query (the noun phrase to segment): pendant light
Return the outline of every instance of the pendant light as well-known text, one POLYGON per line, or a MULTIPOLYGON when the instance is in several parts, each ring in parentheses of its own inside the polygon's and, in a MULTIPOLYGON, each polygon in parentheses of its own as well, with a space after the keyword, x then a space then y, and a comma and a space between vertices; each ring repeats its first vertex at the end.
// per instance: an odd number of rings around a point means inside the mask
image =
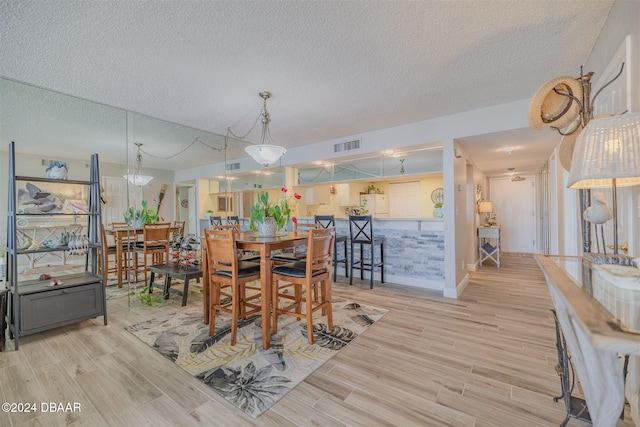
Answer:
POLYGON ((252 145, 245 148, 245 151, 258 163, 267 167, 271 164, 276 162, 286 152, 285 148, 277 145, 265 144, 267 137, 270 139, 269 125, 270 121, 270 116, 267 110, 266 105, 267 99, 271 98, 271 93, 266 91, 258 94, 263 100, 263 105, 261 113, 262 131, 261 144, 252 145))
POLYGON ((153 178, 153 177, 144 174, 141 165, 142 158, 141 149, 142 143, 134 143, 137 147, 136 158, 136 169, 134 174, 127 174, 122 177, 126 178, 131 184, 138 186, 143 186, 149 183, 153 178))

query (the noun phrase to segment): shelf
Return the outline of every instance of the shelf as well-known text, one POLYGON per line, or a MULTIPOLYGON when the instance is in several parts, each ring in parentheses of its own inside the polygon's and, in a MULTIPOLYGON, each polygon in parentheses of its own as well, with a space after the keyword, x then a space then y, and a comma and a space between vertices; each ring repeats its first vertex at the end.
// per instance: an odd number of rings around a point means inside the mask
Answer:
POLYGON ((39 177, 25 176, 16 176, 15 179, 17 181, 27 181, 38 182, 61 183, 67 184, 90 185, 95 183, 91 181, 79 180, 66 180, 46 178, 39 177))
POLYGON ((100 181, 98 155, 92 154, 88 180, 68 180, 16 175, 15 162, 15 143, 11 142, 9 149, 9 194, 7 208, 7 280, 11 295, 7 318, 16 351, 19 347, 19 337, 26 335, 101 316, 107 325, 106 300, 103 275, 97 275, 101 244, 101 224, 100 181), (35 279, 24 280, 18 270, 19 258, 26 259, 32 269, 36 263, 46 257, 59 258, 65 266, 67 258, 72 256, 86 257, 84 272, 69 274, 48 274, 52 278, 43 280, 35 279), (62 232, 70 237, 69 244, 57 247, 47 247, 42 244, 52 245, 64 241, 62 232), (77 249, 68 247, 76 243, 76 236, 81 236, 83 244, 77 249), (43 206, 43 209, 17 209, 23 205, 43 206), (50 286, 54 278, 61 284, 50 286), (48 183, 41 187, 32 183, 48 183), (25 199, 25 190, 30 198, 25 199), (67 201, 70 207, 65 209, 67 201))
POLYGON ((80 213, 68 213, 58 212, 56 213, 42 213, 38 214, 26 213, 16 213, 16 216, 21 216, 21 217, 25 216, 30 217, 44 217, 67 216, 96 216, 100 214, 96 212, 80 213))
POLYGON ((88 272, 83 272, 65 275, 56 276, 52 275, 53 278, 63 282, 61 285, 49 286, 50 280, 41 280, 35 279, 18 282, 18 295, 23 295, 36 293, 45 291, 58 290, 99 282, 102 282, 102 276, 88 272))
MULTIPOLYGON (((43 247, 37 250, 22 250, 18 249, 16 253, 19 254, 35 254, 40 253, 51 252, 70 251, 71 249, 67 246, 62 246, 55 248, 51 248, 43 247)), ((94 248, 98 249, 102 246, 99 244, 90 244, 87 246, 89 249, 94 248)), ((84 253, 77 255, 86 255, 84 253)))

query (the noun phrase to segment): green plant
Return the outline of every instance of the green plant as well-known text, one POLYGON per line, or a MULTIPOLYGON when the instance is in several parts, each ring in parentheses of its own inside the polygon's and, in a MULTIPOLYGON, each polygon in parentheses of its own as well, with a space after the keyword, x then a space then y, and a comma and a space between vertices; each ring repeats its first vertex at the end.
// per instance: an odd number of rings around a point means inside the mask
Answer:
POLYGON ((160 217, 159 217, 157 209, 153 209, 148 207, 148 203, 145 199, 141 203, 141 209, 137 209, 133 206, 129 207, 125 213, 123 214, 124 220, 127 224, 131 224, 139 221, 143 224, 152 224, 160 222, 160 217))
MULTIPOLYGON (((141 302, 148 306, 161 305, 165 303, 164 299, 149 293, 149 286, 145 286, 137 295, 141 302)), ((135 296, 136 294, 133 290, 129 295, 135 296)))
POLYGON ((436 202, 434 206, 436 209, 441 208, 443 207, 443 203, 441 202, 436 202))
POLYGON ((366 187, 367 194, 381 194, 381 190, 373 184, 371 184, 366 187))
POLYGON ((361 198, 360 211, 360 215, 367 215, 369 212, 367 208, 366 210, 367 201, 369 200, 365 197, 363 197, 361 198))
MULTIPOLYGON (((266 217, 271 217, 275 220, 278 230, 281 230, 285 228, 290 218, 295 222, 296 218, 295 217, 291 218, 292 212, 292 206, 291 206, 288 198, 284 197, 276 202, 269 201, 269 195, 266 191, 262 193, 258 193, 257 200, 251 208, 250 227, 252 231, 257 231, 257 224, 264 224, 266 217)), ((298 201, 301 197, 298 193, 294 193, 294 199, 298 201)), ((287 192, 287 188, 282 188, 283 195, 287 192)))

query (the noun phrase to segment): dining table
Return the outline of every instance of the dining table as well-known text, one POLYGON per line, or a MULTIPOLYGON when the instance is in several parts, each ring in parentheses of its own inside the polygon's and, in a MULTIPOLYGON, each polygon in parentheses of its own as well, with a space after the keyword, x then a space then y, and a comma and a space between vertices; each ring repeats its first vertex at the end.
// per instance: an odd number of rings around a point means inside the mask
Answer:
MULTIPOLYGON (((272 251, 285 249, 305 245, 309 235, 308 231, 286 231, 280 232, 275 236, 265 237, 259 236, 257 232, 241 232, 236 237, 237 248, 244 251, 251 251, 258 252, 260 256, 261 307, 262 327, 262 345, 264 350, 270 348, 271 328, 271 255, 272 251)), ((204 320, 207 325, 209 321, 209 275, 206 273, 208 264, 205 251, 203 262, 203 268, 204 274, 203 278, 204 308, 204 320)))
MULTIPOLYGON (((118 285, 121 289, 123 282, 123 262, 126 250, 126 248, 138 242, 142 242, 138 237, 144 235, 144 228, 122 227, 115 227, 111 229, 105 229, 105 234, 113 236, 116 249, 116 270, 118 285)), ((179 232, 179 228, 171 226, 170 231, 171 234, 179 232)))

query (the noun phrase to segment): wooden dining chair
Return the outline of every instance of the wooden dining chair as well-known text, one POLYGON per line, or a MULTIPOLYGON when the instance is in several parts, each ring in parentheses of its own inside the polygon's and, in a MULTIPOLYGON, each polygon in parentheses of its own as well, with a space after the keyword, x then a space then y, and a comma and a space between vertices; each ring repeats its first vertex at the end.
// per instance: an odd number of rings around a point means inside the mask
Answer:
POLYGON ((143 272, 145 283, 147 282, 147 274, 151 265, 166 263, 168 261, 170 241, 170 233, 171 223, 158 223, 156 224, 144 224, 143 239, 142 244, 137 245, 135 250, 138 257, 138 261, 136 267, 136 279, 139 272, 143 272))
POLYGON ((329 328, 333 328, 331 297, 331 271, 333 244, 335 236, 335 229, 311 229, 309 233, 307 244, 307 253, 304 261, 298 261, 277 266, 272 269, 272 332, 277 334, 277 323, 279 315, 293 316, 299 319, 306 318, 307 334, 309 344, 314 344, 313 327, 313 311, 322 310, 322 314, 327 316, 327 323, 329 328), (293 282, 294 289, 293 295, 281 291, 283 287, 290 287, 293 282), (319 298, 313 296, 316 290, 319 294, 319 298), (280 305, 280 299, 285 301, 280 305))
POLYGON ((104 285, 107 286, 108 275, 111 273, 117 273, 117 247, 114 240, 112 245, 108 240, 105 227, 102 223, 100 226, 102 235, 100 254, 98 258, 98 274, 103 276, 104 285), (110 263, 110 257, 113 256, 113 263, 110 263))
MULTIPOLYGON (((117 245, 120 245, 122 249, 122 254, 121 258, 116 260, 119 265, 121 276, 118 280, 118 286, 122 288, 123 276, 131 273, 135 273, 138 258, 135 250, 138 242, 138 232, 124 222, 111 222, 111 233, 114 238, 114 245, 116 245, 116 252, 117 250, 117 245)), ((116 272, 118 268, 118 265, 116 265, 116 272)))
POLYGON ((219 311, 231 314, 231 345, 235 345, 237 338, 238 320, 246 318, 251 315, 261 312, 260 293, 248 295, 246 285, 250 282, 260 280, 260 264, 247 261, 239 261, 238 256, 238 250, 236 242, 236 235, 232 229, 221 230, 205 229, 206 258, 208 263, 206 269, 208 277, 209 295, 209 336, 215 335, 215 314, 219 311), (231 296, 230 300, 221 298, 223 287, 229 287, 231 296))

